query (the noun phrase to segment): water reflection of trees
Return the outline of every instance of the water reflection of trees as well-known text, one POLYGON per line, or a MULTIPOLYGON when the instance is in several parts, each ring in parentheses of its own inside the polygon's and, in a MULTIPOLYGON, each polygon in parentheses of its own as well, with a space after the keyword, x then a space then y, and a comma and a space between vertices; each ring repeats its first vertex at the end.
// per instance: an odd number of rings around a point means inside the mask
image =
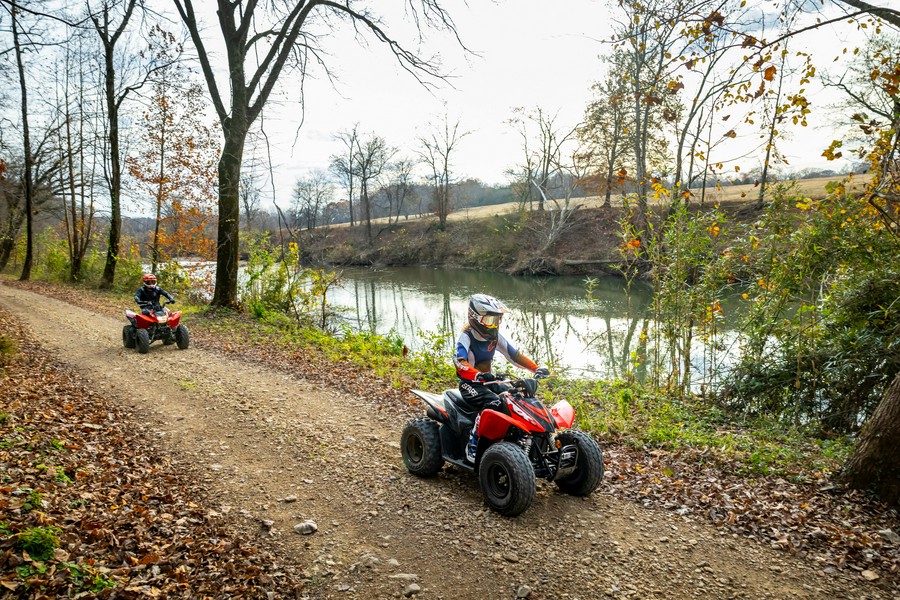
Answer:
POLYGON ((392 329, 406 340, 407 345, 416 348, 420 331, 442 333, 446 338, 448 354, 465 317, 465 305, 473 293, 485 293, 497 296, 509 305, 513 311, 506 321, 506 330, 520 347, 540 362, 579 372, 621 377, 633 371, 633 353, 640 350, 637 346, 645 319, 649 296, 641 289, 627 297, 621 280, 602 281, 593 291, 593 300, 586 299, 584 284, 579 278, 527 278, 488 273, 439 269, 414 269, 360 270, 351 269, 344 272, 343 296, 335 304, 351 305, 354 309, 344 318, 352 328, 386 333, 392 329))

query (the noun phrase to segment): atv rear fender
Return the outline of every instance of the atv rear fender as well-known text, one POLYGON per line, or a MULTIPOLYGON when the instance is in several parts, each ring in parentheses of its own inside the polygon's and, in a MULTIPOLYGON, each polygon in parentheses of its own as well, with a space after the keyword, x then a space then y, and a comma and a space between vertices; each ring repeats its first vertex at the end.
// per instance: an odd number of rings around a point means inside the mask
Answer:
POLYGON ((449 423, 449 416, 444 404, 442 395, 419 390, 411 389, 411 393, 423 400, 426 404, 426 414, 431 418, 441 423, 449 423))

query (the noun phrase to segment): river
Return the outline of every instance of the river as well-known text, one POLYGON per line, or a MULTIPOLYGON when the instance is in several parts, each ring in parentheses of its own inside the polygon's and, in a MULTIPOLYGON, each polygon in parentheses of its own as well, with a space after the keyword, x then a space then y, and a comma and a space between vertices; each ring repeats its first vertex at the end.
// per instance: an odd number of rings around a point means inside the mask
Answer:
MULTIPOLYGON (((643 285, 626 286, 623 279, 612 277, 597 279, 589 295, 585 279, 574 277, 517 277, 495 273, 448 269, 408 268, 369 269, 344 268, 340 284, 329 291, 327 299, 351 328, 385 334, 396 332, 412 350, 420 348, 424 342, 421 332, 439 333, 444 336, 449 359, 453 342, 464 324, 468 299, 474 293, 485 293, 499 298, 512 309, 502 325, 504 335, 538 362, 551 364, 571 376, 621 377, 632 371, 642 374, 634 365, 642 330, 652 325, 649 314, 651 291, 643 285)), ((725 360, 722 354, 697 349, 694 362, 694 385, 700 382, 711 364, 725 360)))

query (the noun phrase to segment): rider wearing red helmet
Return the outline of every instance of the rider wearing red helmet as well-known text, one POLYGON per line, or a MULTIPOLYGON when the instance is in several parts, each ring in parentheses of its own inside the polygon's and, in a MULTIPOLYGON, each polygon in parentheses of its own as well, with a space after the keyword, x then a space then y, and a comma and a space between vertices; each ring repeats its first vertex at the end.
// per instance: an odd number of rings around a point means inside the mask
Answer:
MULTIPOLYGON (((454 362, 460 380, 459 389, 465 407, 480 414, 483 409, 503 410, 503 404, 498 395, 498 384, 491 384, 498 378, 490 372, 494 355, 497 350, 512 364, 541 376, 549 376, 549 368, 539 366, 498 332, 504 314, 509 312, 508 307, 496 298, 483 294, 476 294, 470 298, 467 315, 468 321, 457 341, 454 362)), ((466 451, 468 460, 474 462, 477 442, 476 434, 478 419, 476 418, 469 444, 466 451)))
POLYGON ((151 273, 146 273, 142 278, 143 285, 137 291, 134 296, 136 303, 141 307, 144 314, 149 314, 151 311, 159 308, 159 300, 161 296, 166 297, 173 304, 175 301, 174 297, 157 285, 157 279, 155 275, 151 273))

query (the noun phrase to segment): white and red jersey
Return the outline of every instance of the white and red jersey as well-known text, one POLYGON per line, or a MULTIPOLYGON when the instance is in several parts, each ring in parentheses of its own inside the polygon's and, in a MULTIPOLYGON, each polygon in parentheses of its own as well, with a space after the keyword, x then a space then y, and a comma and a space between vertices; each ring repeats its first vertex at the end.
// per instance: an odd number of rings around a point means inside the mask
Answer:
POLYGON ((537 365, 528 357, 514 347, 503 335, 498 333, 497 340, 483 340, 472 329, 467 327, 460 335, 457 341, 454 362, 458 375, 462 380, 473 381, 479 372, 490 372, 493 359, 495 352, 499 351, 505 358, 518 367, 533 372, 537 369, 537 365))

